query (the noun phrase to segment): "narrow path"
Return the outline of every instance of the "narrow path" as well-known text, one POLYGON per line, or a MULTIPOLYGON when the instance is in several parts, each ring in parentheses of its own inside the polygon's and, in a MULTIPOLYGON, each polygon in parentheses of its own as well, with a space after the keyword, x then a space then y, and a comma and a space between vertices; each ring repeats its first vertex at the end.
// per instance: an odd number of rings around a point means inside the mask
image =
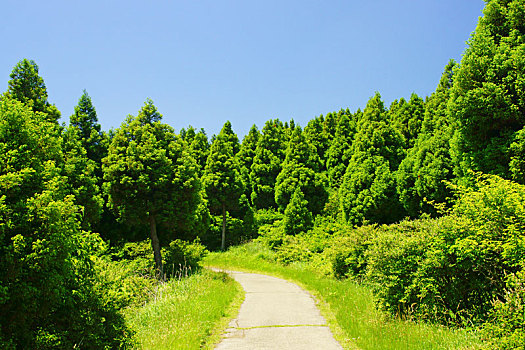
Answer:
POLYGON ((215 350, 243 349, 256 350, 276 349, 283 350, 305 350, 309 349, 338 350, 343 349, 334 338, 324 319, 315 304, 313 297, 308 293, 293 283, 277 278, 259 274, 230 271, 225 271, 237 281, 239 282, 245 291, 245 300, 241 307, 237 318, 232 320, 221 342, 215 350))

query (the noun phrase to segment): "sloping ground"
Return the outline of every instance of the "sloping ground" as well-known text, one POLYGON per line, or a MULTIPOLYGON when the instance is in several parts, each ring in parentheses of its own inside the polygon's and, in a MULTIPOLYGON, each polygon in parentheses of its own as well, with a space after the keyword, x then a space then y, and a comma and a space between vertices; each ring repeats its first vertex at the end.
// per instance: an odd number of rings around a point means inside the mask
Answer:
POLYGON ((245 291, 245 300, 236 319, 232 320, 221 343, 216 348, 217 350, 238 349, 280 349, 284 350, 301 349, 321 349, 328 350, 343 349, 334 338, 323 317, 320 313, 312 296, 308 293, 293 283, 274 277, 259 274, 231 271, 227 271, 235 280, 239 282, 245 291))

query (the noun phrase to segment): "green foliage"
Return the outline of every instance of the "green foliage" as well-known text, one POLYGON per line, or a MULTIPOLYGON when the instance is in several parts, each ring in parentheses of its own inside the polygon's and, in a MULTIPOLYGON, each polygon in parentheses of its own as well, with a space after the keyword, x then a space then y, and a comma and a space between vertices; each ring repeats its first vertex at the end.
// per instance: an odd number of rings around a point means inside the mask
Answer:
POLYGON ((173 274, 183 269, 190 269, 194 271, 197 271, 201 260, 205 257, 208 252, 205 247, 201 244, 199 239, 197 239, 192 242, 185 241, 177 239, 172 241, 166 249, 164 255, 165 261, 165 265, 167 268, 167 272, 173 274))
POLYGON ((308 208, 308 201, 304 197, 303 193, 299 187, 297 187, 293 194, 291 199, 284 212, 284 230, 287 234, 291 235, 295 235, 301 232, 305 232, 309 230, 313 225, 313 218, 311 213, 308 208))
POLYGON ((383 306, 391 312, 436 320, 442 322, 479 322, 484 319, 492 308, 492 300, 503 295, 505 284, 505 274, 516 272, 523 268, 525 241, 523 237, 524 214, 522 205, 525 195, 523 186, 492 176, 483 176, 478 179, 477 188, 457 190, 460 194, 452 214, 437 220, 424 220, 385 228, 369 249, 369 262, 368 279, 375 282, 377 294, 383 306))
POLYGON ((423 120, 422 129, 415 142, 414 146, 407 151, 407 156, 402 161, 396 174, 396 187, 402 204, 410 216, 415 218, 419 216, 421 212, 437 214, 432 202, 442 203, 451 195, 449 188, 446 187, 445 182, 452 180, 454 176, 450 148, 450 141, 456 128, 454 122, 447 117, 447 105, 453 80, 456 63, 451 60, 447 65, 435 92, 430 97, 425 105, 425 115, 423 120))
POLYGON ((97 175, 97 167, 100 171, 100 163, 96 164, 94 160, 88 158, 87 153, 81 142, 79 129, 70 126, 63 134, 64 143, 63 147, 64 161, 64 175, 68 178, 67 185, 69 190, 75 197, 75 203, 83 208, 82 223, 83 230, 92 228, 99 223, 102 211, 103 201, 99 186, 101 180, 97 175))
POLYGON ((304 130, 304 135, 309 145, 314 147, 318 157, 321 165, 320 170, 325 170, 325 164, 326 152, 328 151, 330 144, 330 138, 327 132, 325 132, 324 127, 325 119, 323 115, 310 120, 304 130))
POLYGON ((48 102, 48 97, 47 90, 43 78, 39 76, 39 67, 33 60, 23 59, 14 67, 10 75, 11 79, 8 84, 8 90, 6 95, 23 103, 29 107, 35 112, 40 112, 45 114, 47 119, 48 120, 57 124, 60 117, 60 113, 56 107, 48 102))
POLYGON ((237 136, 232 132, 231 125, 228 121, 223 127, 220 133, 212 144, 210 154, 207 161, 202 180, 203 184, 208 199, 208 203, 211 213, 217 215, 222 215, 222 234, 221 249, 225 249, 226 239, 225 235, 226 227, 226 211, 238 210, 240 198, 244 190, 242 181, 240 175, 239 165, 235 156, 235 151, 239 146, 237 136))
POLYGON ((277 177, 281 171, 283 161, 285 157, 286 143, 286 136, 282 122, 277 119, 267 121, 263 127, 261 136, 259 139, 251 168, 250 177, 253 185, 251 201, 256 209, 278 208, 275 202, 275 185, 277 177))
POLYGON ((201 177, 205 167, 207 159, 209 155, 210 149, 210 145, 207 137, 205 132, 202 128, 194 137, 189 147, 189 151, 191 155, 195 160, 198 166, 199 173, 199 177, 201 177))
POLYGON ((61 140, 54 131, 57 125, 43 114, 34 112, 28 107, 13 99, 3 98, 0 102, 0 266, 0 300, 2 312, 0 316, 0 332, 5 343, 12 343, 21 348, 72 348, 77 344, 84 344, 85 348, 126 347, 128 332, 118 311, 112 302, 106 304, 104 291, 97 289, 97 281, 100 277, 93 263, 96 255, 104 250, 98 235, 82 231, 80 225, 80 207, 75 204, 75 197, 70 194, 66 185, 68 180, 57 165, 69 164, 62 159, 61 140))
MULTIPOLYGON (((105 145, 104 135, 101 131, 101 127, 98 121, 97 115, 91 99, 85 89, 79 100, 77 106, 75 106, 75 113, 70 116, 70 127, 78 128, 78 136, 83 148, 86 150, 86 154, 88 158, 94 161, 96 165, 100 168, 102 159, 107 155, 107 149, 105 145)), ((97 175, 101 177, 101 169, 98 169, 97 175)))
POLYGON ((255 124, 250 129, 248 134, 244 137, 241 145, 240 150, 237 156, 239 162, 241 179, 244 184, 245 191, 244 194, 246 195, 247 199, 251 201, 251 196, 253 185, 250 176, 251 167, 253 163, 255 155, 257 144, 259 139, 261 135, 255 124))
POLYGON ((223 214, 223 210, 230 210, 238 206, 239 199, 243 191, 243 185, 240 178, 239 164, 234 156, 235 142, 231 142, 231 124, 227 122, 211 146, 210 154, 207 161, 202 180, 207 196, 210 209, 212 213, 219 214, 223 214))
POLYGON ((416 139, 420 133, 420 132, 425 111, 425 106, 424 102, 420 97, 413 93, 408 103, 403 97, 398 101, 394 101, 391 105, 388 112, 389 118, 394 125, 400 132, 403 135, 405 143, 405 148, 409 148, 413 146, 416 139))
POLYGON ((285 160, 282 166, 282 169, 276 180, 275 189, 275 200, 281 211, 285 210, 290 202, 292 196, 296 189, 300 189, 304 196, 308 204, 308 210, 314 215, 320 213, 323 208, 328 196, 326 189, 328 187, 326 178, 324 174, 320 173, 321 163, 314 147, 309 145, 302 132, 300 127, 296 127, 293 132, 289 141, 285 160))
POLYGON ((342 114, 338 122, 334 138, 326 154, 327 155, 326 166, 330 183, 333 188, 339 188, 342 182, 343 177, 348 166, 351 156, 351 147, 353 140, 356 125, 355 121, 359 116, 360 112, 357 112, 355 116, 348 114, 342 114))
POLYGON ((521 350, 525 349, 525 331, 524 327, 525 303, 525 270, 508 276, 503 300, 495 300, 494 307, 489 314, 487 322, 483 326, 483 334, 493 349, 510 350, 521 350))
POLYGON ((460 156, 456 163, 457 173, 461 176, 465 176, 469 169, 505 176, 509 176, 509 156, 508 152, 514 133, 522 129, 525 124, 524 114, 525 110, 524 80, 525 52, 523 22, 522 16, 524 4, 523 0, 495 0, 487 3, 474 33, 469 41, 469 45, 461 61, 460 67, 456 73, 449 106, 450 116, 459 122, 459 140, 455 145, 455 152, 460 156))
POLYGON ((200 185, 196 170, 196 164, 187 152, 184 141, 175 135, 171 127, 160 122, 162 117, 151 100, 148 100, 140 111, 137 117, 129 116, 117 131, 111 142, 108 157, 104 159, 103 170, 111 206, 123 221, 150 224, 151 237, 154 247, 156 266, 162 273, 162 262, 156 228, 157 223, 166 227, 172 228, 168 233, 175 228, 187 229, 194 225, 195 212, 201 200, 200 185))
POLYGON ((399 220, 404 214, 395 190, 395 181, 394 174, 404 154, 403 146, 403 137, 386 119, 386 113, 380 96, 378 92, 374 97, 370 99, 358 123, 355 137, 351 149, 352 157, 346 170, 340 191, 341 207, 344 219, 351 224, 359 224, 366 221, 374 223, 390 223, 399 220))

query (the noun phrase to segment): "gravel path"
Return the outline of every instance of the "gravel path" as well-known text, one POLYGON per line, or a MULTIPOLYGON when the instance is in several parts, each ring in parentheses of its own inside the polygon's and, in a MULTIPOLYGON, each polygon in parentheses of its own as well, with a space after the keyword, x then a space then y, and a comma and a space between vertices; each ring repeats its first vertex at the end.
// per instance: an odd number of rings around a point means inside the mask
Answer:
POLYGON ((216 350, 242 349, 257 350, 273 349, 286 350, 300 350, 315 349, 330 350, 334 349, 341 350, 341 346, 334 338, 324 319, 321 315, 312 296, 298 286, 282 279, 259 274, 230 271, 224 271, 241 284, 246 293, 244 302, 241 307, 237 318, 232 320, 216 350))

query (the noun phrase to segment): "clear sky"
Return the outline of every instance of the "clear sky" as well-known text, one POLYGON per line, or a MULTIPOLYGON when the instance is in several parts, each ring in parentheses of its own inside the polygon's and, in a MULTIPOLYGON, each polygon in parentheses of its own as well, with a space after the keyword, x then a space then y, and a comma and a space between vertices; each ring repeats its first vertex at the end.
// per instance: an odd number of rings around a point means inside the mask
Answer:
POLYGON ((209 136, 218 132, 226 120, 231 120, 234 130, 242 137, 254 123, 261 129, 267 119, 294 120, 303 127, 314 116, 345 108, 354 111, 365 106, 369 98, 379 90, 387 106, 395 99, 408 98, 414 92, 423 97, 433 92, 450 57, 459 61, 485 3, 481 0, 394 0, 344 1, 276 0, 252 1, 208 0, 168 1, 122 0, 88 1, 66 0, 3 0, 0 5, 2 48, 0 59, 1 91, 5 91, 11 70, 20 59, 29 58, 37 62, 48 89, 49 99, 62 113, 62 121, 67 122, 84 88, 90 93, 103 129, 118 128, 128 114, 135 115, 148 97, 152 98, 167 123, 177 130, 190 124, 197 128, 205 128, 209 136))

